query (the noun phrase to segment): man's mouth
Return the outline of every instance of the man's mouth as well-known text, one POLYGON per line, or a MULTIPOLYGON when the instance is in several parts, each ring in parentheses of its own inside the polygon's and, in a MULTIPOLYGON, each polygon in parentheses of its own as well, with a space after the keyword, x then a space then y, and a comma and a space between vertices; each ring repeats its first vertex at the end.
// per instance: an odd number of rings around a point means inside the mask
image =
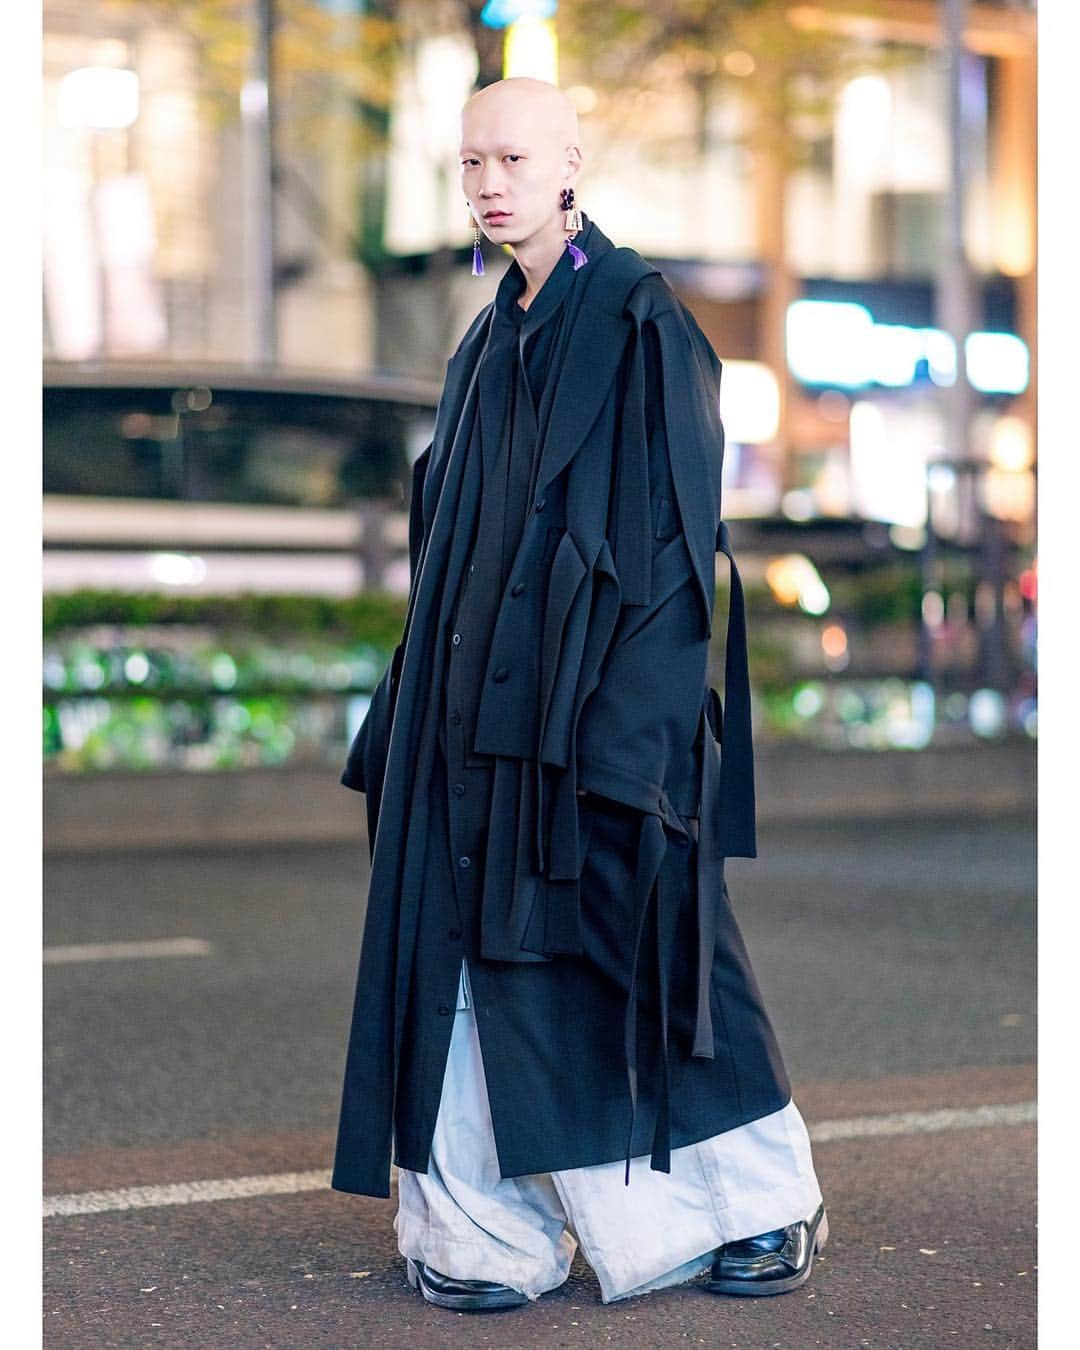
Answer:
POLYGON ((484 220, 493 223, 497 223, 503 220, 508 219, 511 213, 500 210, 492 210, 484 213, 484 220))

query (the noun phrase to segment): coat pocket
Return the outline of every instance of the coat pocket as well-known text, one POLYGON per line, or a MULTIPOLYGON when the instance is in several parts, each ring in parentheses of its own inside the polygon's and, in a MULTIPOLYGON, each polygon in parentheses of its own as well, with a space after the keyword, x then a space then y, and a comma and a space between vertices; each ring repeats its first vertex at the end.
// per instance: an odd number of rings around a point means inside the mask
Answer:
POLYGON ((621 990, 628 989, 628 969, 636 932, 636 910, 635 877, 638 840, 644 813, 613 799, 591 792, 581 800, 582 834, 587 841, 583 856, 580 881, 580 909, 584 949, 590 960, 621 990))
POLYGON ((589 866, 594 880, 605 877, 609 894, 621 896, 625 879, 633 875, 637 841, 643 813, 637 809, 613 798, 590 791, 579 798, 579 809, 582 867, 589 866))

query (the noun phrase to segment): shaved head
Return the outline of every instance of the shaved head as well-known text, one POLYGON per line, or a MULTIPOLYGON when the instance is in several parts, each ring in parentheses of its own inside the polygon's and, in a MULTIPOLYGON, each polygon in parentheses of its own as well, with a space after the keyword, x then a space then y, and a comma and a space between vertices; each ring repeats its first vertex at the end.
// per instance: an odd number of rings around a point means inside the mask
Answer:
POLYGON ((582 163, 577 109, 564 91, 548 81, 521 76, 501 80, 474 92, 461 108, 460 160, 463 190, 475 220, 491 240, 512 246, 520 259, 547 254, 564 239, 561 193, 572 188, 582 163))
POLYGON ((577 110, 565 92, 550 82, 530 77, 520 76, 504 79, 478 90, 467 100, 462 109, 462 150, 482 147, 467 145, 466 131, 501 123, 528 126, 533 134, 558 145, 560 149, 581 144, 577 110))

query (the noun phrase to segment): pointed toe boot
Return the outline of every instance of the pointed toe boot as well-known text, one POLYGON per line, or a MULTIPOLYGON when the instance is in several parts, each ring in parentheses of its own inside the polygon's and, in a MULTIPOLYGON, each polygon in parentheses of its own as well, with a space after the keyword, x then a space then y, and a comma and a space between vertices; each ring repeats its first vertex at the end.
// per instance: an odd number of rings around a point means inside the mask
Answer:
POLYGON ((529 1301, 526 1295, 508 1286, 490 1281, 454 1279, 433 1270, 420 1262, 407 1259, 407 1282, 422 1294, 426 1301, 442 1308, 458 1312, 476 1312, 493 1311, 525 1305, 529 1301))
POLYGON ((825 1244, 828 1234, 828 1223, 823 1203, 810 1218, 766 1233, 728 1243, 717 1249, 706 1287, 712 1293, 742 1296, 765 1296, 789 1292, 804 1284, 810 1276, 814 1257, 825 1244))

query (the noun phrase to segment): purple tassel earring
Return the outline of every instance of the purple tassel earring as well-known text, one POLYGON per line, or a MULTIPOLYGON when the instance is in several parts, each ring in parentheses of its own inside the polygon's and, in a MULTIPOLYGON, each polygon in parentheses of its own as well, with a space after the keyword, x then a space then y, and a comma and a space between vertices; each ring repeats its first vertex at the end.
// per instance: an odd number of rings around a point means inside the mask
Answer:
POLYGON ((480 231, 479 226, 470 209, 470 222, 473 227, 474 233, 472 276, 484 276, 484 266, 480 243, 480 231))
POLYGON ((572 242, 573 236, 583 228, 582 218, 580 209, 574 206, 574 189, 570 187, 561 190, 561 206, 565 213, 564 228, 568 234, 565 242, 573 260, 573 270, 577 270, 589 260, 586 253, 572 242))

